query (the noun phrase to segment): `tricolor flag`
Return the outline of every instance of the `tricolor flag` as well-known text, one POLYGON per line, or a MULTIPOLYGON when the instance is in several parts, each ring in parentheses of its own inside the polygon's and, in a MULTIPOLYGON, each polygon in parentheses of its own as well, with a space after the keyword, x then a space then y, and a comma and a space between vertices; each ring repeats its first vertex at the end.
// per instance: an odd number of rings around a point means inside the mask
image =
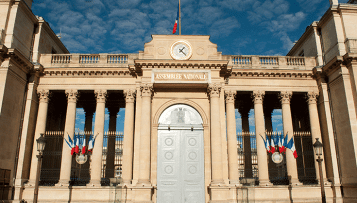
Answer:
POLYGON ((264 142, 265 147, 268 153, 270 152, 269 138, 268 138, 266 134, 266 139, 265 139, 260 135, 264 142))
POLYGON ((74 143, 70 136, 68 134, 68 142, 65 138, 65 140, 67 144, 71 150, 71 155, 73 155, 74 151, 74 143))
POLYGON ((292 137, 289 142, 288 141, 287 148, 288 148, 292 151, 295 159, 298 157, 297 152, 295 148, 293 137, 292 137))
POLYGON ((85 154, 86 152, 86 136, 84 135, 82 147, 82 154, 85 154))
POLYGON ((275 146, 274 137, 275 136, 271 135, 270 149, 270 151, 272 154, 275 153, 275 146))
POLYGON ((88 151, 91 152, 92 152, 94 146, 95 140, 98 134, 97 134, 95 138, 91 135, 90 135, 88 143, 88 151))
POLYGON ((279 148, 279 152, 282 153, 284 150, 284 144, 283 146, 284 140, 284 136, 282 133, 280 136, 278 135, 279 136, 279 140, 278 144, 279 148))
POLYGON ((175 34, 177 30, 177 26, 179 17, 179 4, 178 6, 177 17, 175 21, 175 23, 173 29, 173 34, 175 34))
POLYGON ((285 154, 288 143, 288 133, 287 133, 284 139, 283 144, 283 148, 282 152, 284 152, 285 154))
POLYGON ((79 142, 79 136, 77 135, 76 134, 75 139, 76 142, 74 152, 77 154, 79 154, 79 148, 80 142, 79 144, 80 140, 79 142))

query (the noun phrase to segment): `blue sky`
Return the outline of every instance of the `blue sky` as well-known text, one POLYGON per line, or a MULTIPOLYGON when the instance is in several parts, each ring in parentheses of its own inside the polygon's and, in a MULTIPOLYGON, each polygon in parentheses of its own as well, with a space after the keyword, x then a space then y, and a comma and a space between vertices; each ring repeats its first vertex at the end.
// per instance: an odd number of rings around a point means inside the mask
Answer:
MULTIPOLYGON (((292 46, 294 41, 298 40, 308 26, 314 21, 318 20, 323 15, 330 5, 328 0, 206 0, 181 0, 182 16, 182 34, 189 35, 211 35, 211 42, 218 44, 218 50, 225 55, 285 55, 292 46)), ((151 41, 151 34, 171 34, 177 12, 178 0, 56 0, 34 0, 32 8, 34 14, 43 17, 50 25, 56 34, 62 32, 62 41, 71 53, 136 53, 143 49, 144 43, 151 41)), ((348 0, 340 0, 340 3, 346 3, 348 0)))

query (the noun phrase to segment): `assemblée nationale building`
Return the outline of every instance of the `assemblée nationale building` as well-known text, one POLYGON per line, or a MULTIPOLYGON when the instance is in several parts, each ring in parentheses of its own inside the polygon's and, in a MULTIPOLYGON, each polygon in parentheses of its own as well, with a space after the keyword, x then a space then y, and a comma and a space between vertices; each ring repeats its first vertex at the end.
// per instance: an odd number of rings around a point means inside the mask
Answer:
POLYGON ((319 21, 312 22, 286 56, 226 55, 217 51, 217 45, 211 42, 208 36, 184 35, 153 35, 150 42, 143 44, 143 51, 133 54, 71 54, 42 18, 34 15, 31 10, 32 0, 0 0, 0 170, 0 202, 33 202, 37 170, 40 169, 39 180, 38 202, 156 202, 161 203, 202 202, 263 202, 267 203, 288 202, 322 202, 321 183, 324 187, 327 202, 357 202, 357 4, 353 1, 343 4, 330 0, 331 5, 319 21), (272 140, 287 135, 289 140, 294 140, 297 158, 293 154, 293 150, 271 153, 266 148, 265 139, 272 140), (93 150, 71 154, 70 140, 86 144, 87 150, 95 137, 93 150), (321 173, 313 145, 317 138, 323 145, 321 173), (42 159, 38 156, 37 141, 42 134, 47 139, 42 159), (84 128, 75 129, 78 108, 84 110, 84 128), (125 110, 124 132, 117 132, 118 112, 125 110), (272 115, 280 115, 283 131, 277 133, 272 115), (249 120, 254 121, 254 129, 249 124, 249 120))

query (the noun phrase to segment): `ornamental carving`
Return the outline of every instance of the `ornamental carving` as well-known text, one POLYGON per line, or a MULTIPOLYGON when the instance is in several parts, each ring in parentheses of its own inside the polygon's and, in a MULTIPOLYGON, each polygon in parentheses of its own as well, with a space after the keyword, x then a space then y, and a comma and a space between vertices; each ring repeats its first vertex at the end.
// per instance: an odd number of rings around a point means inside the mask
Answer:
POLYGON ((265 96, 265 91, 257 90, 255 90, 254 92, 253 90, 252 97, 255 104, 257 103, 261 103, 263 102, 264 94, 265 96))
POLYGON ((136 90, 132 89, 128 89, 130 90, 124 90, 124 94, 126 102, 127 103, 133 103, 135 100, 136 94, 136 90))
POLYGON ((221 85, 218 83, 211 83, 213 84, 209 84, 208 89, 207 89, 210 96, 211 97, 219 97, 221 89, 221 85))
POLYGON ((225 94, 226 103, 233 103, 235 102, 236 92, 237 91, 226 91, 225 94))
POLYGON ((282 104, 290 104, 290 100, 292 96, 292 92, 290 91, 282 91, 280 94, 280 99, 282 104))
POLYGON ((142 93, 142 97, 151 97, 152 95, 153 90, 153 86, 152 84, 144 83, 146 84, 142 84, 140 87, 141 93, 142 93))
POLYGON ((48 103, 49 101, 50 94, 49 90, 44 90, 45 89, 41 90, 38 90, 37 92, 39 99, 40 104, 42 102, 48 103))
POLYGON ((308 92, 306 96, 307 100, 309 104, 316 104, 319 94, 318 92, 308 92))
POLYGON ((97 103, 105 103, 107 94, 107 90, 95 90, 95 95, 97 103))
POLYGON ((68 101, 68 103, 76 103, 77 101, 78 95, 78 91, 76 90, 67 90, 65 91, 68 101))

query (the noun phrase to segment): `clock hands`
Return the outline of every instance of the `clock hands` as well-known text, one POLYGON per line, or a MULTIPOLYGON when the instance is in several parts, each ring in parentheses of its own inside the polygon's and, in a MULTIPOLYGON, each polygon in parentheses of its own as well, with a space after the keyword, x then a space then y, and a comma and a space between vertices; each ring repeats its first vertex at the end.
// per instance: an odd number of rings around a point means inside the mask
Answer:
POLYGON ((184 50, 183 49, 184 49, 186 48, 184 47, 181 49, 179 49, 179 54, 180 52, 183 53, 186 57, 186 53, 182 51, 184 50))

